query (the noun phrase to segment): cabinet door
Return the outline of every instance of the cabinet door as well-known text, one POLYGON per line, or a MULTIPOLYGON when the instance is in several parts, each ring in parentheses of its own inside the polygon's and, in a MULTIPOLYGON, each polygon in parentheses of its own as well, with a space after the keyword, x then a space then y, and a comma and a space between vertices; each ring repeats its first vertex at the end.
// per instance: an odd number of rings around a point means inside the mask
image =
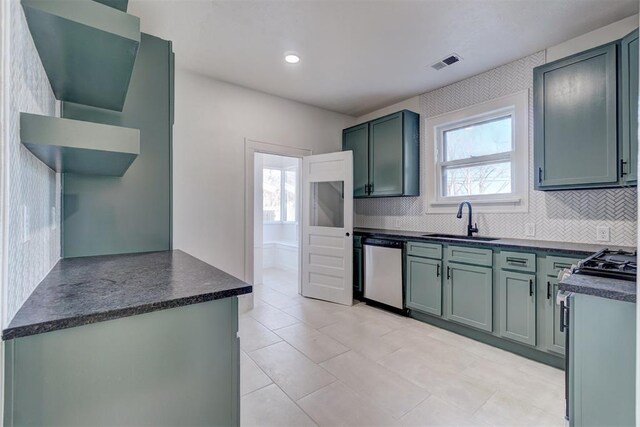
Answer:
POLYGON ((492 268, 451 263, 447 263, 446 273, 447 275, 448 319, 457 322, 491 332, 492 328, 492 316, 493 272, 492 268))
POLYGON ((407 307, 423 312, 436 315, 441 317, 442 311, 442 284, 441 271, 442 263, 440 260, 436 260, 407 256, 407 275, 406 273, 407 286, 406 303, 407 307))
POLYGON ((636 426, 635 413, 636 392, 635 388, 636 366, 636 303, 620 301, 576 293, 570 300, 570 319, 569 323, 570 339, 570 401, 573 405, 571 416, 571 426, 595 427, 606 426, 636 426))
POLYGON ((639 77, 638 54, 639 56, 638 29, 624 38, 621 43, 622 69, 621 91, 622 95, 622 155, 620 167, 621 168, 620 175, 625 184, 635 184, 637 181, 637 172, 638 130, 638 81, 639 77))
POLYGON ((369 182, 369 125, 367 123, 343 130, 343 151, 351 150, 353 153, 353 171, 354 177, 353 181, 354 197, 360 197, 367 196, 367 190, 369 182))
POLYGON ((400 196, 403 192, 403 114, 399 112, 370 122, 370 153, 369 153, 371 196, 400 196))
POLYGON ((362 277, 362 247, 358 248, 354 248, 353 255, 353 279, 354 295, 361 294, 363 290, 362 285, 363 282, 362 277))
POLYGON ((531 345, 535 345, 536 341, 536 320, 535 309, 536 305, 535 290, 535 276, 531 274, 526 274, 501 270, 500 275, 500 332, 501 336, 520 342, 531 345))
POLYGON ((618 185, 617 125, 616 44, 609 44, 574 56, 537 67, 534 71, 535 177, 536 189, 555 188, 582 188, 618 185))
POLYGON ((565 339, 564 332, 560 332, 560 308, 558 304, 556 304, 556 297, 558 290, 558 279, 549 277, 545 283, 546 297, 544 301, 545 348, 549 351, 564 355, 565 353, 565 339))

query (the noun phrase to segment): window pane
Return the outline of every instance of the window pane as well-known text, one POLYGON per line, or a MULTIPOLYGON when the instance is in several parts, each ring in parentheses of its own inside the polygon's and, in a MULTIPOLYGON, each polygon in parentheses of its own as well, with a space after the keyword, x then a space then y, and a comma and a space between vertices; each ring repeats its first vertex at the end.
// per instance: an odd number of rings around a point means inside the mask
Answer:
POLYGON ((311 195, 310 224, 311 226, 344 228, 344 212, 342 192, 342 181, 337 181, 333 182, 313 182, 310 189, 311 195))
POLYGON ((511 162, 499 162, 501 163, 484 164, 465 167, 447 167, 443 168, 443 193, 445 197, 476 195, 496 194, 511 193, 511 162))
POLYGON ((444 161, 449 161, 512 151, 512 116, 504 117, 483 122, 475 123, 471 125, 446 131, 444 133, 443 148, 444 146, 444 161))
POLYGON ((281 170, 264 168, 263 171, 263 222, 281 221, 281 170))
POLYGON ((296 171, 285 171, 285 208, 286 216, 285 221, 292 222, 296 221, 296 171))

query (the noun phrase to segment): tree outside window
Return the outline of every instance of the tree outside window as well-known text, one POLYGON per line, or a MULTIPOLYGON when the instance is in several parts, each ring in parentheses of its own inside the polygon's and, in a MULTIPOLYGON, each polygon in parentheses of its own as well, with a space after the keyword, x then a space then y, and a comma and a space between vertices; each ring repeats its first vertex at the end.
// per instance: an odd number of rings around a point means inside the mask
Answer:
POLYGON ((263 222, 297 222, 296 208, 297 174, 295 170, 286 170, 271 168, 263 168, 263 222))

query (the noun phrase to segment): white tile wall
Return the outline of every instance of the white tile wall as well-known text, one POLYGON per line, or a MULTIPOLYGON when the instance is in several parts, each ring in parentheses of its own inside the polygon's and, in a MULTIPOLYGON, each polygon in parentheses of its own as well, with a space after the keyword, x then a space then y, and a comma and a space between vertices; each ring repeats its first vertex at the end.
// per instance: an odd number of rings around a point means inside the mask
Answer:
POLYGON ((8 269, 4 286, 6 305, 2 324, 6 325, 33 290, 60 258, 60 177, 36 158, 21 145, 19 133, 19 112, 28 112, 46 115, 55 115, 55 99, 29 32, 19 0, 7 0, 7 14, 3 19, 3 36, 8 40, 6 69, 9 78, 3 81, 6 98, 6 123, 4 136, 7 163, 4 173, 7 178, 8 224, 8 269), (25 242, 24 228, 25 206, 28 214, 29 239, 25 242))
MULTIPOLYGON (((536 239, 545 240, 596 243, 596 227, 600 225, 610 226, 612 240, 608 245, 636 246, 637 220, 637 188, 549 192, 534 191, 530 173, 529 213, 476 214, 481 234, 499 237, 524 238, 524 223, 536 223, 536 239)), ((478 75, 420 96, 421 132, 421 165, 425 165, 425 132, 424 119, 527 89, 532 89, 533 83, 532 69, 545 62, 544 51, 532 55, 478 75)), ((355 223, 357 227, 396 228, 397 219, 401 229, 419 231, 460 233, 465 231, 465 221, 456 219, 454 214, 425 214, 425 196, 413 198, 400 198, 355 200, 355 223)), ((532 101, 530 96, 529 131, 530 171, 533 167, 533 120, 532 101)), ((421 183, 426 182, 425 169, 421 167, 421 183)))

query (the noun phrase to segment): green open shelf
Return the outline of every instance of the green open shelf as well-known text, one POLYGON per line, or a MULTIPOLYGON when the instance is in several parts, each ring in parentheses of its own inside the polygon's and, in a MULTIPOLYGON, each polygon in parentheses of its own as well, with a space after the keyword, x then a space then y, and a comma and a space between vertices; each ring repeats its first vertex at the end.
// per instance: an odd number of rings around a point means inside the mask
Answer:
POLYGON ((119 10, 123 12, 127 11, 128 4, 128 0, 93 0, 108 6, 119 10))
POLYGON ((123 176, 140 152, 139 130, 135 129, 26 113, 20 113, 20 134, 22 144, 39 159, 56 172, 89 175, 112 176, 123 176))
POLYGON ((140 41, 140 22, 138 18, 106 5, 122 3, 122 1, 108 0, 101 2, 90 0, 21 0, 22 5, 31 34, 54 93, 58 99, 122 112, 140 41))

